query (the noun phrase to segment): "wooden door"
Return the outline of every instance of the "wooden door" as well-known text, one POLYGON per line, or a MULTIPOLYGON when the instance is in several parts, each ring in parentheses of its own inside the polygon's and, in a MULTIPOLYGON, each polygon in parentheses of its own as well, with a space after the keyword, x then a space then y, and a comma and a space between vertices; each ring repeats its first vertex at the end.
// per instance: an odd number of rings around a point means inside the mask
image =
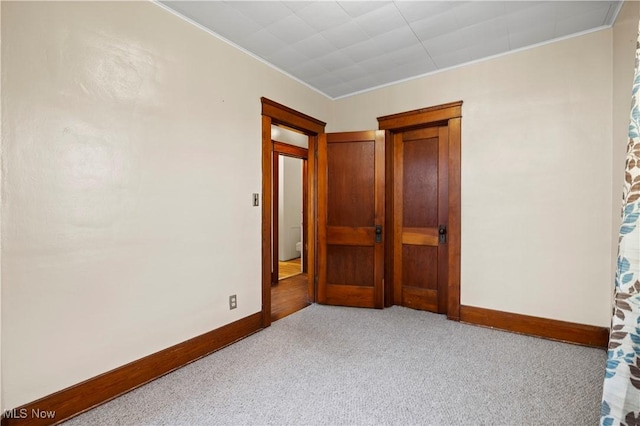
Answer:
POLYGON ((383 130, 343 133, 321 134, 318 139, 318 280, 317 287, 319 303, 348 306, 383 308, 384 239, 385 175, 385 146, 383 130))
POLYGON ((394 299, 396 304, 418 309, 442 313, 447 313, 447 278, 448 268, 447 259, 448 181, 448 126, 442 126, 406 131, 393 134, 394 163, 393 206, 394 211, 393 250, 394 299))

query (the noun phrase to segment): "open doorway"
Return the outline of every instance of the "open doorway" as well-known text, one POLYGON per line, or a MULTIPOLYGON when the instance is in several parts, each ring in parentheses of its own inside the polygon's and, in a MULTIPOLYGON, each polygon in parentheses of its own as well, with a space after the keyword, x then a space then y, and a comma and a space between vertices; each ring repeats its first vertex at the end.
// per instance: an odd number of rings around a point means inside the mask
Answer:
POLYGON ((308 143, 308 162, 307 184, 308 192, 307 196, 306 235, 306 243, 307 295, 310 304, 315 302, 316 255, 315 251, 316 239, 316 231, 314 218, 316 214, 315 195, 315 153, 318 134, 324 133, 326 123, 273 101, 263 97, 261 101, 262 131, 262 192, 263 196, 262 213, 262 318, 262 327, 267 327, 272 323, 273 243, 273 185, 274 143, 272 137, 272 125, 293 130, 304 134, 308 143))
POLYGON ((309 140, 308 136, 283 126, 271 125, 273 159, 272 170, 272 243, 271 320, 276 321, 307 306, 311 303, 308 291, 308 283, 307 268, 308 262, 307 238, 308 196, 308 150, 309 140))
POLYGON ((277 286, 278 282, 303 273, 307 263, 305 252, 306 241, 304 237, 304 199, 307 191, 305 179, 306 158, 298 158, 274 152, 274 187, 277 183, 278 188, 274 188, 274 211, 274 259, 278 259, 274 266, 274 279, 272 284, 277 286))

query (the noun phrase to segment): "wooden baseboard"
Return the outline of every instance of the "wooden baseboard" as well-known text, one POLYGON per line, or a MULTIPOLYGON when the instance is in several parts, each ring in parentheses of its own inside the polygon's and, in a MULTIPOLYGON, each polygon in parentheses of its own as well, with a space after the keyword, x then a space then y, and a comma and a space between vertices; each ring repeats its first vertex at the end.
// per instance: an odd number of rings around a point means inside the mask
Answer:
POLYGON ((222 348, 255 332, 262 328, 262 311, 242 319, 135 361, 12 410, 4 413, 1 426, 54 425, 121 395, 222 348))
POLYGON ((608 346, 609 328, 581 324, 511 313, 469 306, 460 306, 460 321, 466 323, 494 328, 512 332, 593 347, 604 348, 608 346))

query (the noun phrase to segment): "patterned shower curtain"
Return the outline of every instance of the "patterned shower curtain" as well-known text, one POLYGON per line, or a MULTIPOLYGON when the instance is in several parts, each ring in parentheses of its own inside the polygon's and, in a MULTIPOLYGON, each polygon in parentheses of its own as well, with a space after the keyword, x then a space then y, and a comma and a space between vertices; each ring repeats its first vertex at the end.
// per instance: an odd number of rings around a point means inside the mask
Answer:
POLYGON ((640 73, 639 69, 640 55, 640 27, 636 49, 635 73, 632 92, 632 98, 623 200, 622 223, 620 228, 617 267, 615 282, 614 303, 601 410, 601 425, 640 425, 640 220, 640 73))

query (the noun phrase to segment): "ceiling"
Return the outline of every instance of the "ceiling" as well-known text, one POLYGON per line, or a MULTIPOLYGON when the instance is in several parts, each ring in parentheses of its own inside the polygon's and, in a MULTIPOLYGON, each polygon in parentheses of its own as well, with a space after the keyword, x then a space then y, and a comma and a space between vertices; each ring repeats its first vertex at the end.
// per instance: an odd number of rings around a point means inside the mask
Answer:
POLYGON ((411 78, 573 35, 612 26, 623 1, 513 1, 159 1, 162 5, 333 99, 339 98, 411 78))

